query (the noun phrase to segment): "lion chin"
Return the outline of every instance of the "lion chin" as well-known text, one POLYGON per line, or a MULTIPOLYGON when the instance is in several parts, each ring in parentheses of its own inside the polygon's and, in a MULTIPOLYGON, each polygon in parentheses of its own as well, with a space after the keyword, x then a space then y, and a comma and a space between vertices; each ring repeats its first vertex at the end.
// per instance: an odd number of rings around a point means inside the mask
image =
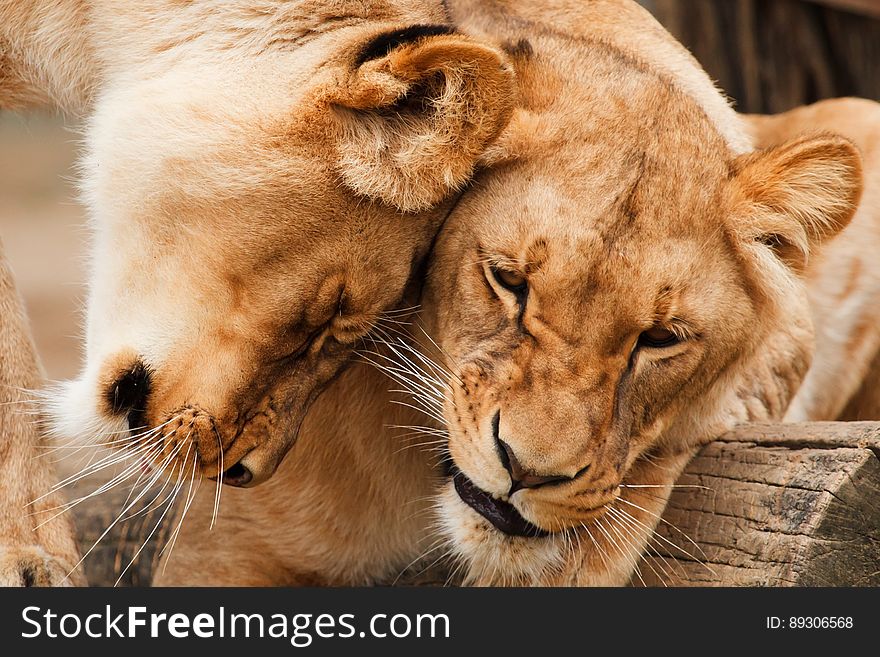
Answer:
POLYGON ((444 484, 438 496, 438 513, 440 529, 452 545, 453 557, 466 565, 462 584, 484 586, 488 585, 527 586, 547 581, 547 575, 561 571, 565 561, 565 541, 561 534, 552 534, 544 536, 515 536, 504 533, 463 501, 451 480, 444 484))
POLYGON ((437 514, 440 531, 449 542, 453 572, 457 568, 464 573, 458 583, 468 586, 624 586, 630 581, 632 560, 640 558, 637 545, 623 546, 627 553, 607 562, 606 568, 583 567, 590 557, 580 550, 581 542, 591 540, 576 532, 563 531, 535 536, 511 535, 500 530, 466 503, 455 489, 454 481, 448 480, 437 495, 437 514))

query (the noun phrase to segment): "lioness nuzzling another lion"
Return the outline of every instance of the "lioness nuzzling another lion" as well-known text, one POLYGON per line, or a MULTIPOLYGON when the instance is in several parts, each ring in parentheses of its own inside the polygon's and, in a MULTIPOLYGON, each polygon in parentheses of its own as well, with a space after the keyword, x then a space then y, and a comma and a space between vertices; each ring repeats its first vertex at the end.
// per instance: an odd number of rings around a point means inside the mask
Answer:
POLYGON ((378 346, 364 355, 401 382, 413 397, 394 408, 378 374, 363 366, 349 368, 313 406, 291 458, 264 488, 229 492, 219 516, 224 532, 207 531, 213 507, 209 496, 197 498, 175 553, 157 579, 161 584, 350 584, 391 581, 409 566, 453 559, 452 575, 472 584, 559 585, 620 585, 629 581, 683 467, 702 443, 747 420, 782 419, 809 368, 815 346, 806 279, 819 248, 850 223, 862 189, 861 157, 851 142, 833 134, 798 136, 753 153, 749 131, 694 60, 641 7, 626 1, 561 2, 449 3, 456 25, 468 33, 499 40, 514 60, 520 99, 512 120, 485 158, 488 164, 450 214, 435 244, 413 341, 400 337, 400 323, 386 322, 373 332, 378 346))
POLYGON ((509 120, 514 90, 512 73, 501 51, 451 29, 441 2, 396 0, 127 2, 73 0, 7 1, 0 2, 0 107, 18 109, 45 102, 86 117, 82 186, 93 235, 82 376, 49 392, 45 398, 56 434, 119 446, 136 459, 128 470, 134 479, 144 465, 155 470, 134 483, 145 486, 133 504, 144 503, 148 483, 176 477, 190 483, 203 476, 249 487, 269 478, 294 441, 308 406, 345 363, 357 343, 384 313, 397 307, 441 223, 483 151, 509 120))

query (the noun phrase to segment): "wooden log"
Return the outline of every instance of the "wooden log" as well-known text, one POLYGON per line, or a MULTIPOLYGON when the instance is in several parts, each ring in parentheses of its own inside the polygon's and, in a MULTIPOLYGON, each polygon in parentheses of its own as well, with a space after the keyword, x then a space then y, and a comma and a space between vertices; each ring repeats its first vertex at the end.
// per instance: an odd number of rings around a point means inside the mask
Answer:
MULTIPOLYGON (((127 506, 128 491, 118 487, 74 507, 75 524, 81 551, 88 554, 83 562, 86 578, 91 586, 149 586, 159 557, 159 553, 167 542, 171 528, 169 522, 162 520, 162 508, 153 508, 144 513, 134 514, 144 507, 143 503, 135 505, 128 513, 121 513, 127 506)), ((69 494, 73 499, 93 492, 106 481, 107 477, 91 476, 76 483, 69 494)), ((159 489, 146 495, 142 502, 150 502, 159 489)))
POLYGON ((736 430, 705 447, 691 463, 679 482, 683 487, 674 492, 652 545, 653 556, 646 557, 641 573, 648 584, 738 586, 880 586, 880 423, 851 423, 811 423, 792 425, 752 425, 736 430))
MULTIPOLYGON (((690 464, 671 499, 650 550, 640 567, 641 579, 634 578, 634 585, 704 586, 880 585, 880 423, 856 422, 851 423, 759 424, 744 426, 707 445, 690 464)), ((86 572, 92 585, 112 585, 143 543, 159 516, 155 510, 119 526, 102 540, 86 561, 86 572)), ((78 507, 77 522, 83 550, 87 550, 120 512, 127 492, 104 495, 78 507)), ((157 548, 168 539, 168 526, 155 533, 133 565, 121 579, 120 585, 144 585, 149 582, 157 548)), ((443 582, 445 578, 422 573, 418 583, 443 582)), ((94 480, 81 485, 80 494, 94 490, 94 480)))

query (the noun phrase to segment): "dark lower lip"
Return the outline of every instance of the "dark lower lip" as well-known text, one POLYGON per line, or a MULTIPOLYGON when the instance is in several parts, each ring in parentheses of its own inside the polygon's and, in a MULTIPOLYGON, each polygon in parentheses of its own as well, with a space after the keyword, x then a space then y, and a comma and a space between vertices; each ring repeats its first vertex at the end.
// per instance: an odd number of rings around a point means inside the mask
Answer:
MULTIPOLYGON (((241 487, 245 486, 252 481, 253 475, 249 470, 239 463, 229 467, 223 474, 222 481, 223 484, 235 487, 241 487)), ((212 481, 216 481, 218 477, 207 477, 212 481)))
POLYGON ((453 477, 455 489, 462 500, 491 523, 499 530, 509 535, 533 538, 548 536, 549 533, 526 520, 511 504, 495 498, 479 488, 461 472, 457 472, 453 477))

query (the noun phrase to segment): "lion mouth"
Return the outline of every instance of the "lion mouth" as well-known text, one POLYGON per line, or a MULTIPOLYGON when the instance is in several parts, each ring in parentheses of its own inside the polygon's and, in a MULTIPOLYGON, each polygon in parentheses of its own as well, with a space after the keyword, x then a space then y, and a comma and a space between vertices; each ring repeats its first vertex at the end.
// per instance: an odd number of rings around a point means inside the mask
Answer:
POLYGON ((495 498, 475 485, 472 481, 459 471, 453 477, 454 486, 459 496, 465 503, 490 522, 499 530, 507 535, 535 538, 547 536, 549 533, 526 520, 511 504, 495 498))

